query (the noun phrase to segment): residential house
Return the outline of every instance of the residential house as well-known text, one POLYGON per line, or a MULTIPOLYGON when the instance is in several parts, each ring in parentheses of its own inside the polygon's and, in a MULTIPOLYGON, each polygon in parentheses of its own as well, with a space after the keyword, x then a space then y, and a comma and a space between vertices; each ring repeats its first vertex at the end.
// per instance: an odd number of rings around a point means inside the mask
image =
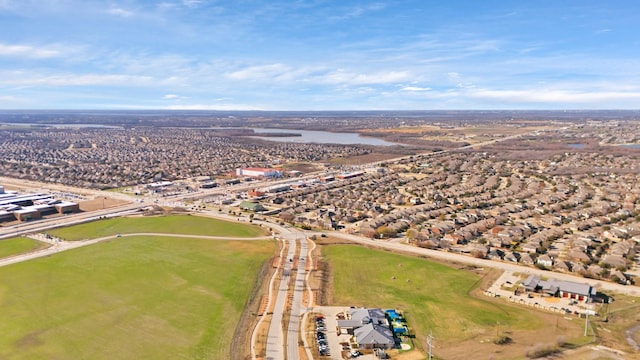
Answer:
POLYGON ((393 333, 388 326, 384 326, 370 323, 354 330, 354 335, 357 343, 360 349, 372 349, 376 348, 381 349, 388 349, 394 347, 395 341, 393 333))

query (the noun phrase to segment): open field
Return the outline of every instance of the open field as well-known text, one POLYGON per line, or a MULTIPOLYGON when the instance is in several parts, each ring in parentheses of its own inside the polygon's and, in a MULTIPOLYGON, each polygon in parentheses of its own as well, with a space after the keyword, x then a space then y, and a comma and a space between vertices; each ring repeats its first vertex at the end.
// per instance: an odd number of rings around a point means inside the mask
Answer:
POLYGON ((35 240, 25 237, 18 237, 2 240, 0 240, 0 258, 10 257, 11 256, 21 254, 47 247, 48 244, 35 240))
POLYGON ((601 316, 593 320, 592 324, 597 332, 599 338, 602 345, 613 348, 622 350, 628 353, 635 353, 638 358, 640 358, 640 352, 632 347, 626 339, 629 335, 636 343, 640 344, 640 303, 637 298, 627 296, 619 294, 615 294, 613 303, 603 305, 598 309, 601 316), (630 335, 626 332, 631 330, 630 335))
POLYGON ((141 233, 145 232, 196 235, 208 235, 226 237, 255 237, 268 234, 264 230, 257 226, 224 221, 206 217, 183 215, 185 216, 176 215, 174 216, 132 217, 116 218, 92 222, 71 227, 52 230, 47 233, 54 236, 71 241, 96 238, 123 233, 141 233))
POLYGON ((424 349, 427 336, 431 330, 436 340, 435 354, 441 359, 467 359, 470 353, 476 354, 475 358, 509 359, 524 358, 526 351, 537 344, 555 344, 559 338, 572 343, 583 341, 580 320, 567 319, 559 315, 546 313, 511 305, 470 294, 481 280, 482 270, 478 274, 418 258, 379 251, 348 245, 331 245, 322 247, 323 256, 328 262, 333 285, 331 305, 362 306, 400 309, 405 313, 410 327, 416 335, 415 345, 424 349), (496 346, 493 342, 500 335, 508 335, 512 340, 512 344, 496 346))
POLYGON ((231 341, 237 324, 265 261, 272 256, 276 246, 274 241, 211 241, 182 238, 140 236, 109 241, 22 263, 0 268, 0 304, 3 319, 0 323, 0 358, 19 359, 226 359, 231 357, 231 341))

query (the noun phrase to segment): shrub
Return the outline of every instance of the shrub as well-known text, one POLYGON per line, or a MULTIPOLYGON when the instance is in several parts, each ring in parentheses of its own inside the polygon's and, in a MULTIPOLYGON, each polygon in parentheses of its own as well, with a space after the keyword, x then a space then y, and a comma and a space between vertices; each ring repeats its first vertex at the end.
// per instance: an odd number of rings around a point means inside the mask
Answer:
POLYGON ((497 345, 504 345, 509 344, 513 341, 512 340, 509 336, 503 335, 498 337, 492 342, 497 345))
POLYGON ((527 350, 525 355, 529 358, 536 359, 534 358, 539 358, 556 354, 560 352, 560 348, 556 345, 552 344, 537 344, 527 350))

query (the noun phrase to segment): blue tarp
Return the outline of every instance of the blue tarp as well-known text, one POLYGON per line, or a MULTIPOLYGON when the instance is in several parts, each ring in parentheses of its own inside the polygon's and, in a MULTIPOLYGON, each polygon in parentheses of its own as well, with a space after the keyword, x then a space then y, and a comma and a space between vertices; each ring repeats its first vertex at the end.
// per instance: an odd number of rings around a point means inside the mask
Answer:
POLYGON ((401 333, 405 333, 407 332, 407 328, 405 327, 398 328, 394 327, 393 330, 394 333, 396 334, 401 333))
POLYGON ((385 309, 385 314, 386 312, 392 321, 398 319, 402 319, 402 316, 396 312, 397 311, 391 309, 387 309, 386 311, 385 309))

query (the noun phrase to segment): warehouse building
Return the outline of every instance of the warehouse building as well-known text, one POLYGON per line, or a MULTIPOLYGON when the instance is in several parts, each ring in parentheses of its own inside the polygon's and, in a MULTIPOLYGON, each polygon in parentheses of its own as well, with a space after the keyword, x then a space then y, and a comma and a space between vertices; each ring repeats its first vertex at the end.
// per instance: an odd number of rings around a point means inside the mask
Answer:
POLYGON ((282 171, 278 169, 270 168, 264 168, 251 167, 247 168, 240 168, 236 169, 236 175, 239 176, 257 177, 276 178, 282 177, 282 171))

